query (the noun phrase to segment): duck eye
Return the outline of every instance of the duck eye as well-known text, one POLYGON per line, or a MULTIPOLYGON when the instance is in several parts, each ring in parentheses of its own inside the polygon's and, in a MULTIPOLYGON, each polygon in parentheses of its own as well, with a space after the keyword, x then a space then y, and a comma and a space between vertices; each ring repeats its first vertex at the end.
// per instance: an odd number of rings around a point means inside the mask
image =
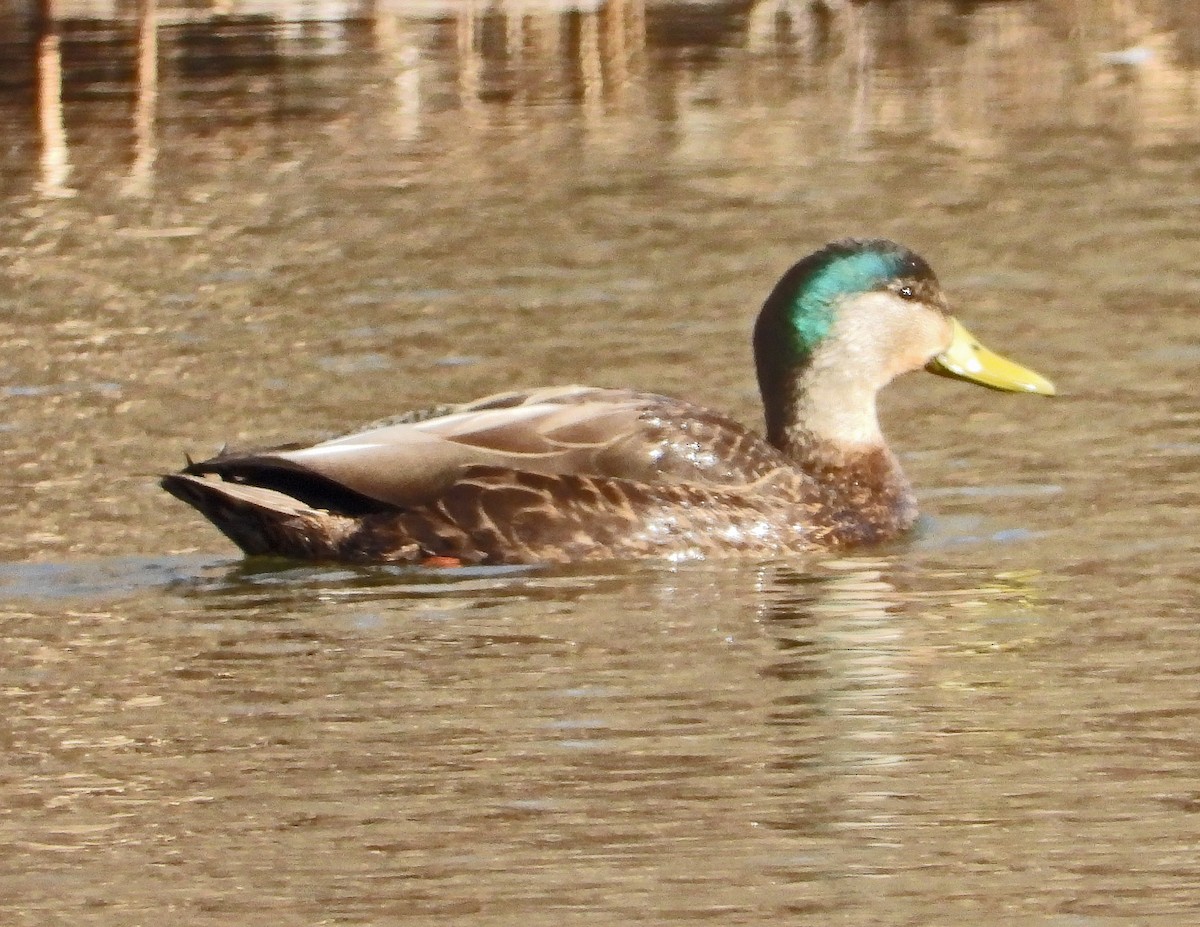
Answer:
POLYGON ((915 298, 915 293, 913 287, 909 285, 903 285, 898 289, 897 293, 899 297, 905 300, 911 300, 915 298))

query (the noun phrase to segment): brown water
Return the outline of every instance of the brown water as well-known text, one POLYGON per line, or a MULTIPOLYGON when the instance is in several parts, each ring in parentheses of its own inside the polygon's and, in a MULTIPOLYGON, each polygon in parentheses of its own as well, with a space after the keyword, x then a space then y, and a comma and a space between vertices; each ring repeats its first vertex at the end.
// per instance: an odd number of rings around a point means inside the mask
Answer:
POLYGON ((388 7, 223 5, 224 17, 172 7, 62 7, 57 28, 41 32, 13 1, 0 19, 0 608, 3 772, 0 776, 0 922, 7 924, 913 924, 1200 924, 1200 539, 1198 365, 1200 361, 1200 18, 1188 4, 1148 0, 872 5, 809 18, 806 4, 596 2, 579 10, 397 2, 388 7), (157 489, 154 475, 221 444, 310 438, 417 405, 544 383, 585 382, 679 393, 757 421, 747 333, 757 306, 784 267, 828 238, 851 234, 896 236, 929 258, 977 335, 1057 380, 1063 396, 1048 403, 914 374, 887 392, 884 423, 920 493, 925 518, 916 536, 880 552, 806 562, 437 572, 247 564, 201 518, 157 489))

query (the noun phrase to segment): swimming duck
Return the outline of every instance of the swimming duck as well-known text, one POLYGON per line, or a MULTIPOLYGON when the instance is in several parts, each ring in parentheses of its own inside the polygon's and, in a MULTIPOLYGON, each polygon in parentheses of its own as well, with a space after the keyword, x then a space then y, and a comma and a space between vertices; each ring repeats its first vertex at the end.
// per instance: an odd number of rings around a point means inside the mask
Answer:
POLYGON ((1054 395, 1050 381, 982 347, 947 310, 946 298, 929 264, 908 249, 888 240, 845 240, 831 243, 792 266, 773 288, 754 325, 753 348, 765 419, 765 437, 718 413, 678 399, 639 391, 571 386, 514 392, 404 416, 307 447, 221 454, 161 478, 164 489, 198 509, 249 556, 266 554, 321 561, 502 564, 658 556, 680 559, 727 554, 767 555, 852 546, 891 539, 912 526, 917 514, 912 489, 880 432, 875 394, 897 375, 920 368, 999 390, 1054 395))

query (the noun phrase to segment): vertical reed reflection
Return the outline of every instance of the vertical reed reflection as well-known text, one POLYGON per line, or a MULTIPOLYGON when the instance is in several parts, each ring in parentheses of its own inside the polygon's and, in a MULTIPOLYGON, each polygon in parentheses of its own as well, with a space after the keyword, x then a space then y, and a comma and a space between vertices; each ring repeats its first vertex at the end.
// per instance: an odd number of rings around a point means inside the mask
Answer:
POLYGON ((36 190, 42 197, 57 198, 73 196, 75 191, 68 186, 71 169, 63 106, 62 89, 63 79, 61 37, 51 12, 46 20, 45 31, 38 42, 37 59, 37 99, 38 122, 41 142, 40 175, 36 190))
POLYGON ((593 10, 582 14, 580 21, 580 70, 583 94, 583 118, 588 121, 593 121, 603 114, 603 103, 604 87, 599 14, 593 10))
POLYGON ((395 106, 388 111, 398 139, 406 144, 414 142, 420 137, 422 101, 421 53, 418 39, 409 23, 392 11, 378 11, 373 22, 373 37, 389 71, 395 106))
POLYGON ((138 0, 137 62, 134 119, 134 156, 124 189, 125 194, 133 196, 147 196, 150 192, 153 180, 153 169, 157 156, 156 115, 158 95, 158 47, 157 0, 138 0))
POLYGON ((483 60, 480 48, 479 18, 474 0, 465 0, 456 17, 456 45, 458 53, 458 75, 459 106, 472 122, 478 120, 482 114, 481 90, 482 86, 483 60))
MULTIPOLYGON (((378 56, 366 60, 338 28, 305 32, 303 40, 279 42, 295 12, 283 4, 260 17, 220 21, 197 14, 175 25, 175 6, 166 0, 137 0, 135 29, 116 41, 117 57, 75 39, 79 10, 42 0, 36 55, 36 121, 40 151, 38 191, 43 196, 70 196, 81 169, 78 153, 72 159, 64 100, 88 99, 94 74, 109 94, 125 79, 133 96, 131 165, 121 189, 130 196, 148 195, 159 153, 157 110, 181 103, 182 118, 210 119, 223 114, 197 111, 195 88, 201 78, 215 87, 240 75, 266 75, 294 100, 310 86, 304 70, 284 66, 294 57, 314 61, 365 88, 373 83, 357 69, 377 61, 392 104, 387 110, 399 143, 412 144, 439 106, 463 113, 467 126, 490 120, 522 132, 541 123, 540 104, 577 104, 583 137, 598 148, 625 147, 664 129, 678 140, 674 156, 695 163, 720 163, 733 158, 777 161, 780 147, 801 158, 823 131, 850 151, 872 148, 890 134, 926 140, 975 160, 1000 158, 1023 134, 1066 125, 1098 127, 1134 148, 1200 139, 1200 73, 1195 66, 1200 28, 1195 15, 1168 15, 1131 4, 1048 7, 1026 0, 950 5, 911 2, 814 4, 790 0, 759 0, 741 16, 714 11, 719 30, 695 30, 685 4, 662 4, 647 18, 645 0, 550 4, 488 4, 475 0, 441 6, 365 8, 378 56), (121 76, 122 40, 132 46, 131 79, 121 76), (63 42, 68 43, 73 64, 64 73, 63 42), (165 80, 173 98, 159 100, 165 80), (257 52, 270 46, 278 61, 257 52)), ((334 20, 355 11, 335 3, 328 12, 334 20)), ((263 92, 243 111, 263 114, 263 92)))

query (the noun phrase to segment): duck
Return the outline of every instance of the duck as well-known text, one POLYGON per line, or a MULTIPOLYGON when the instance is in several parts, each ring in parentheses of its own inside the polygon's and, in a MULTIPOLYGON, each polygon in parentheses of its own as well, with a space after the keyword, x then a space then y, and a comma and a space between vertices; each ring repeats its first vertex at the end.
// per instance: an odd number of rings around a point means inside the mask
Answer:
POLYGON ((685 400, 643 391, 573 385, 519 390, 405 414, 308 446, 222 452, 161 477, 161 487, 205 516, 246 554, 322 562, 451 566, 552 563, 655 557, 676 561, 735 555, 766 558, 890 542, 911 529, 918 515, 914 492, 881 431, 876 405, 878 392, 900 374, 921 369, 1001 391, 1055 395, 1055 386, 1043 376, 987 349, 950 313, 947 299, 929 263, 908 248, 887 239, 842 239, 828 244, 789 267, 770 292, 753 326, 753 351, 765 426, 761 434, 723 414, 685 400))

